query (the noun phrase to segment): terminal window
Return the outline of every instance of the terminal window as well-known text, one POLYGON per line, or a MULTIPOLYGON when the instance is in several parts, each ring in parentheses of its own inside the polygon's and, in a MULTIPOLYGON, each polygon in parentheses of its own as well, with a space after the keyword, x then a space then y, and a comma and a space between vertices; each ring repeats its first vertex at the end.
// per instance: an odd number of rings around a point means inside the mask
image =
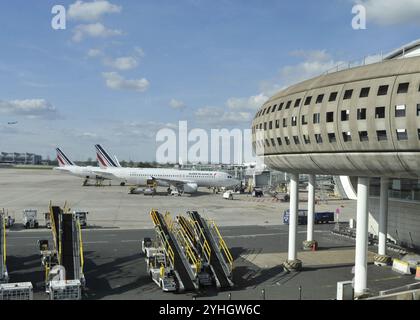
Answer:
POLYGON ((310 105, 312 100, 312 96, 308 96, 310 97, 307 97, 304 104, 305 106, 310 105))
POLYGON ((307 125, 308 124, 307 117, 306 115, 302 115, 302 125, 307 125))
POLYGON ((417 116, 420 116, 420 104, 417 104, 417 116))
POLYGON ((274 106, 272 110, 273 114, 276 110, 277 106, 277 104, 275 105, 274 106))
POLYGON ((376 119, 380 119, 385 118, 385 107, 377 107, 375 111, 375 117, 376 119))
POLYGON ((360 142, 365 142, 369 141, 368 134, 368 132, 366 131, 359 131, 359 136, 360 142))
POLYGON ((297 126, 297 118, 298 117, 294 116, 292 118, 292 126, 297 126))
POLYGON ((277 140, 278 145, 281 146, 282 146, 282 141, 280 137, 278 137, 277 140))
POLYGON ((404 105, 397 105, 395 108, 395 117, 405 117, 406 115, 406 106, 404 105))
POLYGON ((279 129, 280 127, 280 120, 276 120, 276 129, 279 129))
POLYGON ((335 143, 336 142, 336 138, 335 133, 328 133, 329 142, 331 143, 335 143))
POLYGON ((416 130, 418 131, 418 138, 420 141, 420 129, 416 130))
POLYGON ((287 128, 287 120, 285 117, 283 120, 283 128, 287 128))
POLYGON ((367 88, 362 88, 360 94, 360 98, 368 97, 370 92, 370 87, 365 87, 367 88))
POLYGON ((320 94, 320 96, 319 94, 316 100, 317 105, 318 104, 323 102, 324 96, 324 94, 320 94))
POLYGON ((284 138, 286 145, 290 145, 290 139, 288 137, 284 137, 284 138))
POLYGON ((341 113, 341 121, 349 121, 350 115, 350 110, 342 110, 341 113))
POLYGON ((343 132, 343 138, 344 142, 350 142, 352 141, 351 132, 343 132))
POLYGON ((378 94, 376 95, 380 96, 384 96, 388 94, 388 93, 389 86, 387 85, 383 85, 381 86, 380 86, 378 90, 378 94))
POLYGON ((334 122, 334 112, 327 112, 326 117, 326 122, 329 123, 334 122))
POLYGON ((407 131, 406 129, 398 129, 396 130, 397 134, 397 139, 400 141, 404 141, 408 140, 408 136, 407 131))
POLYGON ((279 106, 279 109, 277 110, 281 111, 283 109, 284 103, 283 101, 279 106))
POLYGON ((266 139, 265 142, 267 147, 271 147, 270 146, 268 139, 266 139))
POLYGON ((349 89, 351 90, 346 90, 344 95, 343 100, 347 100, 352 98, 353 93, 353 89, 349 89))
POLYGON ((293 136, 294 142, 297 146, 298 145, 300 144, 299 137, 297 136, 293 136))
POLYGON ((271 112, 270 111, 272 107, 270 106, 267 110, 267 114, 271 112))
POLYGON ((273 128, 273 123, 271 120, 269 123, 269 129, 272 130, 273 128))
POLYGON ((357 120, 366 120, 366 108, 360 108, 358 109, 357 110, 357 120))
POLYGON ((264 130, 267 130, 267 123, 265 121, 264 126, 264 130))
POLYGON ((320 118, 321 120, 320 115, 320 113, 315 113, 313 116, 313 123, 315 124, 319 124, 320 122, 320 118))
POLYGON ((274 148, 276 146, 275 141, 272 137, 271 139, 271 143, 274 148))
POLYGON ((315 134, 315 139, 318 144, 322 144, 323 142, 321 134, 315 134))
POLYGON ((302 99, 297 99, 294 106, 296 108, 300 106, 301 100, 302 99))
POLYGON ((403 83, 399 84, 397 93, 399 94, 403 94, 408 92, 409 87, 409 83, 403 83))
POLYGON ((389 140, 387 138, 387 134, 386 130, 378 130, 377 133, 377 140, 380 141, 385 141, 389 140))
POLYGON ((288 101, 286 105, 286 108, 284 109, 290 109, 290 107, 292 103, 292 101, 288 101))
POLYGON ((306 144, 310 144, 311 142, 310 143, 310 139, 309 135, 303 135, 305 145, 306 144))
POLYGON ((331 93, 329 98, 329 102, 333 102, 336 101, 338 93, 339 92, 335 92, 331 93))

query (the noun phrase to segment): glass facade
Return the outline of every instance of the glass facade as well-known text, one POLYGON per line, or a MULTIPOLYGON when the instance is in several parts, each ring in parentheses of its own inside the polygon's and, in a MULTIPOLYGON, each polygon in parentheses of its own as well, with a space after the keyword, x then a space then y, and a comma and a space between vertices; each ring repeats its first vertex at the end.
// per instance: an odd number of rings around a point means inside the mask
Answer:
MULTIPOLYGON (((390 179, 390 183, 389 196, 391 199, 398 200, 411 201, 420 202, 420 180, 400 179, 390 179)), ((370 183, 370 196, 376 197, 380 197, 380 178, 371 178, 370 183)))

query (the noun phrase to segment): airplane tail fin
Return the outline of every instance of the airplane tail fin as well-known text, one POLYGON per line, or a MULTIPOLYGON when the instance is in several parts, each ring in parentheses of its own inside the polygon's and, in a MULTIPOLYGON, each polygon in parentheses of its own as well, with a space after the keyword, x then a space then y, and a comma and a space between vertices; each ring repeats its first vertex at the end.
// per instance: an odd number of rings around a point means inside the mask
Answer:
POLYGON ((99 145, 95 145, 97 158, 99 164, 102 169, 111 168, 118 168, 119 166, 113 158, 106 152, 102 146, 98 144, 99 145))
POLYGON ((122 168, 120 167, 122 167, 121 164, 120 164, 118 159, 116 155, 114 155, 114 159, 117 166, 118 167, 122 168))
POLYGON ((64 154, 60 148, 56 148, 57 154, 57 160, 59 164, 60 167, 71 166, 75 166, 74 162, 73 162, 64 154))

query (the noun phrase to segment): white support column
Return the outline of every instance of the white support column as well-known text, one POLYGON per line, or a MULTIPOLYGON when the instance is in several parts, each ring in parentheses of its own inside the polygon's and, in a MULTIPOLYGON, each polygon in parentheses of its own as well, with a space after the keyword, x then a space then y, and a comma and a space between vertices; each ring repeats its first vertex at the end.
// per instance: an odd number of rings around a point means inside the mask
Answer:
POLYGON ((317 243, 314 239, 314 231, 315 209, 315 195, 316 179, 315 175, 309 175, 308 186, 308 204, 307 227, 307 239, 303 243, 303 249, 309 251, 307 250, 312 250, 317 247, 317 243))
POLYGON ((387 256, 386 247, 387 240, 388 210, 388 197, 389 183, 389 179, 382 176, 380 186, 380 199, 379 222, 379 234, 378 253, 375 257, 375 264, 379 266, 385 266, 391 263, 391 257, 387 256))
POLYGON ((308 194, 308 216, 307 237, 307 241, 310 242, 314 240, 314 226, 315 204, 315 175, 309 175, 308 194))
POLYGON ((298 211, 299 197, 299 192, 298 188, 299 182, 299 174, 290 174, 290 198, 289 221, 289 234, 288 259, 284 265, 288 270, 300 270, 302 266, 301 262, 297 258, 296 238, 297 236, 298 211))
POLYGON ((297 233, 298 205, 299 198, 298 195, 298 175, 292 173, 291 178, 290 185, 290 200, 289 223, 289 239, 288 256, 288 260, 293 261, 297 259, 296 238, 297 233))
POLYGON ((357 217, 356 240, 355 269, 355 279, 354 288, 356 297, 365 294, 367 290, 367 271, 368 249, 368 206, 369 184, 369 178, 365 177, 358 177, 357 204, 357 217))
POLYGON ((385 256, 386 254, 387 227, 388 217, 388 198, 389 178, 381 178, 380 195, 380 205, 379 228, 379 245, 378 254, 385 256))

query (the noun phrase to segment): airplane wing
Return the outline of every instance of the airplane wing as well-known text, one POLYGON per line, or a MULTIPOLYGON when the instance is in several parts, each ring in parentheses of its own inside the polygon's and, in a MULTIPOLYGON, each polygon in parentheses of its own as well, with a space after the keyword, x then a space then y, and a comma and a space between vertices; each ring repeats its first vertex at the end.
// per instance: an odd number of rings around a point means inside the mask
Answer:
POLYGON ((118 177, 110 172, 96 170, 92 170, 92 172, 98 176, 102 177, 103 178, 112 180, 115 179, 115 180, 119 178, 118 177))
POLYGON ((172 185, 176 186, 180 186, 189 183, 194 183, 194 181, 185 180, 169 179, 160 178, 156 179, 157 178, 152 177, 152 179, 158 182, 163 182, 172 185))

